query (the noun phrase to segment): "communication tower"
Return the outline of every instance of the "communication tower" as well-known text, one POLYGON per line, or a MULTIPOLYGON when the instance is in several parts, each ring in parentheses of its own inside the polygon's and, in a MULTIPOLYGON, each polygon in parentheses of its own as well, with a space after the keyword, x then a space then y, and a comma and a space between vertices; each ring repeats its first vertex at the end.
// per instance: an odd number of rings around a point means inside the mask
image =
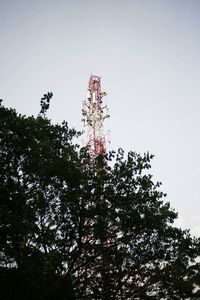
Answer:
POLYGON ((103 97, 107 95, 106 93, 101 91, 101 77, 93 75, 91 75, 88 85, 87 96, 87 100, 83 101, 82 108, 82 120, 84 123, 84 125, 87 129, 87 135, 86 146, 91 157, 95 158, 102 154, 106 154, 106 139, 103 124, 105 119, 110 117, 107 106, 103 104, 103 97))
MULTIPOLYGON (((101 87, 101 77, 93 75, 91 75, 88 84, 87 95, 87 99, 83 101, 82 106, 82 120, 86 129, 86 133, 87 135, 85 143, 88 153, 91 159, 95 159, 100 155, 106 154, 106 135, 104 131, 104 120, 110 117, 109 112, 107 106, 103 102, 103 97, 107 95, 107 92, 102 92, 101 87)), ((83 248, 83 254, 79 257, 78 268, 78 279, 85 278, 87 282, 87 279, 91 276, 90 272, 84 264, 84 260, 87 256, 87 248, 90 241, 90 237, 88 233, 82 238, 83 248)), ((110 266, 108 261, 106 257, 104 259, 104 272, 110 273, 110 266)), ((92 224, 92 219, 86 218, 84 225, 85 232, 92 224)), ((110 247, 113 241, 113 237, 109 237, 111 238, 103 244, 105 249, 110 247)), ((86 289, 86 295, 87 293, 87 287, 86 289)))

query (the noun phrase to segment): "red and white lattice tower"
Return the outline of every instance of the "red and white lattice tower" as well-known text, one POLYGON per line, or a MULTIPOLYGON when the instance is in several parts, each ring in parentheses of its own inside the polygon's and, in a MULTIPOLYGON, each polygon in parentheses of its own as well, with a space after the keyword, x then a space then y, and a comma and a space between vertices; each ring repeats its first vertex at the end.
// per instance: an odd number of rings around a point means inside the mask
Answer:
POLYGON ((100 155, 106 153, 106 141, 103 124, 105 119, 109 117, 108 109, 106 105, 103 104, 102 98, 107 95, 106 93, 101 91, 101 78, 98 76, 91 75, 90 79, 89 79, 87 95, 87 100, 83 101, 82 109, 82 113, 84 125, 87 129, 87 135, 86 146, 91 157, 95 158, 100 155))
MULTIPOLYGON (((107 95, 106 93, 101 91, 101 77, 93 75, 91 75, 88 85, 87 94, 87 100, 84 100, 82 104, 82 120, 86 129, 87 137, 85 143, 88 153, 91 159, 95 159, 100 155, 106 154, 106 135, 104 131, 104 120, 110 117, 107 106, 103 102, 103 97, 107 95)), ((83 247, 83 255, 79 258, 79 262, 78 277, 89 278, 91 275, 88 270, 86 264, 84 267, 84 259, 87 255, 87 248, 90 241, 90 236, 86 234, 82 239, 83 247)), ((91 225, 93 221, 90 219, 86 219, 84 225, 86 232, 91 225)), ((111 239, 104 244, 104 248, 109 248, 111 244, 111 239)), ((105 260, 105 269, 109 272, 109 263, 105 260)))

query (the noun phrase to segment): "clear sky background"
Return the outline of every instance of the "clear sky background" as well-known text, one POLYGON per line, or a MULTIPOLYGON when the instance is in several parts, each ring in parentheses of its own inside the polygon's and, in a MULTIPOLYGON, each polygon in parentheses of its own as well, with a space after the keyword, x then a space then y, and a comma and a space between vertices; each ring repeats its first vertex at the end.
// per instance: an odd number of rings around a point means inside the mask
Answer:
POLYGON ((4 99, 4 106, 15 107, 18 112, 29 115, 37 115, 40 109, 40 99, 45 92, 52 91, 54 95, 48 115, 54 122, 61 122, 64 118, 71 126, 82 130, 80 104, 86 96, 87 84, 91 73, 102 77, 103 90, 109 93, 105 99, 110 109, 111 117, 104 126, 111 131, 111 149, 123 148, 127 151, 132 150, 143 153, 149 151, 156 155, 151 165, 155 180, 163 181, 162 190, 168 194, 167 199, 179 214, 178 226, 191 229, 191 233, 200 237, 200 83, 200 0, 88 0, 45 0, 0 0, 0 98, 4 99))

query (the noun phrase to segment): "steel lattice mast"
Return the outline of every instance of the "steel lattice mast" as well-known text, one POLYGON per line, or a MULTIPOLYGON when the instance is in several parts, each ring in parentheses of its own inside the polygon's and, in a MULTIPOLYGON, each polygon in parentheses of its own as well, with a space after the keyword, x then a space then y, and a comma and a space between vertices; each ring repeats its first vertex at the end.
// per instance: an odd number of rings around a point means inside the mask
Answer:
MULTIPOLYGON (((87 150, 92 162, 100 155, 106 154, 106 136, 104 130, 104 120, 110 117, 107 106, 103 102, 103 97, 107 95, 106 93, 101 91, 101 77, 93 75, 91 75, 88 84, 87 95, 87 99, 83 101, 82 108, 82 120, 86 129, 87 137, 85 143, 87 150)), ((92 275, 91 271, 87 269, 87 265, 84 264, 84 261, 87 256, 88 246, 91 243, 89 234, 87 234, 88 229, 93 225, 94 220, 86 218, 84 223, 84 227, 86 234, 82 239, 83 249, 83 254, 79 258, 78 272, 78 276, 80 279, 83 278, 87 281, 90 277, 92 275)), ((104 257, 104 272, 110 273, 110 266, 108 261, 104 257)), ((105 248, 109 248, 112 242, 112 236, 108 241, 104 242, 103 247, 105 248)), ((98 170, 98 166, 94 163, 94 170, 98 170)), ((87 286, 86 288, 86 296, 87 294, 87 286)))
POLYGON ((106 93, 101 91, 101 77, 93 75, 92 74, 89 80, 87 95, 87 100, 83 101, 82 112, 82 117, 83 115, 82 121, 84 122, 84 126, 87 127, 87 137, 86 146, 91 157, 95 158, 100 155, 106 153, 106 141, 103 124, 105 119, 109 117, 108 110, 107 106, 103 104, 102 98, 107 95, 106 93))

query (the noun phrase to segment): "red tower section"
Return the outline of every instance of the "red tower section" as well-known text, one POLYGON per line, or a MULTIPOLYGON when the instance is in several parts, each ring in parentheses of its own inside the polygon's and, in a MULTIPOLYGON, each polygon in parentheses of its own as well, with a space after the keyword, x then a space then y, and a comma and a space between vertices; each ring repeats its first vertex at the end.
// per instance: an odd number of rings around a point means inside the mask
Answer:
POLYGON ((103 124, 105 119, 109 117, 108 110, 107 106, 103 104, 102 98, 107 95, 106 93, 101 91, 101 78, 98 76, 91 75, 90 79, 89 79, 87 95, 87 100, 83 101, 82 113, 83 117, 82 120, 87 128, 87 137, 86 146, 90 155, 94 158, 101 154, 104 154, 106 151, 106 140, 104 132, 103 124))

